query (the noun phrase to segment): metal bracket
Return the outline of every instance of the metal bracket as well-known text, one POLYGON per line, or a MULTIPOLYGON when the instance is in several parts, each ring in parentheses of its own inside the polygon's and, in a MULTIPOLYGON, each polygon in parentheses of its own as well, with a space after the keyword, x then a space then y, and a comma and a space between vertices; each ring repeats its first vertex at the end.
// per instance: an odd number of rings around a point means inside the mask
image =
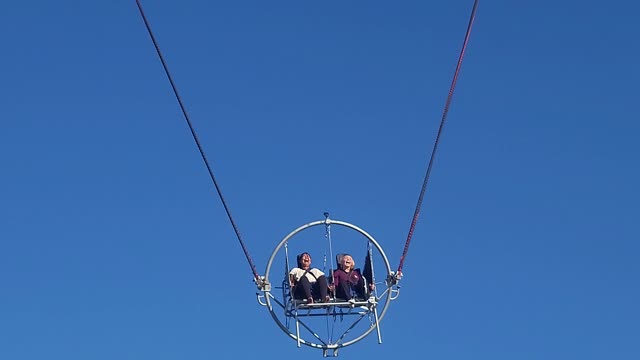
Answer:
POLYGON ((271 284, 267 281, 265 276, 259 276, 258 278, 254 279, 254 283, 255 282, 258 289, 259 290, 265 292, 270 292, 271 290, 271 284))
POLYGON ((338 348, 323 348, 323 357, 338 357, 338 348), (329 350, 331 350, 331 354, 329 354, 329 350))
POLYGON ((387 277, 386 282, 387 287, 399 285, 398 284, 401 279, 403 275, 401 272, 391 272, 389 276, 387 277))
POLYGON ((260 293, 256 293, 257 301, 260 305, 265 306, 267 306, 268 305, 266 301, 265 300, 265 295, 260 293))
POLYGON ((329 213, 325 211, 323 215, 325 216, 324 224, 327 226, 331 225, 331 221, 329 217, 329 213))

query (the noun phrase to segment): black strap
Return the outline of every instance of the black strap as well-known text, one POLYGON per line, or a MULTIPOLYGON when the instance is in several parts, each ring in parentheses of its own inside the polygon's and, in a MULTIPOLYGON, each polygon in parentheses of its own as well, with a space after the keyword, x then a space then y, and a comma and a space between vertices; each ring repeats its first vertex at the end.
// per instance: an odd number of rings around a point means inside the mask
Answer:
POLYGON ((307 269, 303 275, 302 276, 302 277, 306 276, 307 273, 312 275, 317 282, 318 279, 313 273, 308 270, 310 269, 307 269))

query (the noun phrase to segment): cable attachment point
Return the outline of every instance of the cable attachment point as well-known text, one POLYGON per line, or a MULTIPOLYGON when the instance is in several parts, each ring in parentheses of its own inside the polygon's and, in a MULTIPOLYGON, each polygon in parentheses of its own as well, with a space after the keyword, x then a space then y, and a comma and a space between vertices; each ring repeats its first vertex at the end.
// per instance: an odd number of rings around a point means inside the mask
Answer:
POLYGON ((330 225, 331 221, 329 218, 329 212, 324 212, 325 220, 325 222, 324 220, 325 225, 330 225))
POLYGON ((391 272, 389 276, 387 277, 386 282, 387 286, 396 286, 399 282, 401 279, 403 275, 401 271, 397 271, 399 272, 391 272))
POLYGON ((259 276, 258 278, 254 278, 254 282, 255 282, 258 289, 258 290, 267 292, 271 291, 271 284, 267 281, 265 276, 259 276))

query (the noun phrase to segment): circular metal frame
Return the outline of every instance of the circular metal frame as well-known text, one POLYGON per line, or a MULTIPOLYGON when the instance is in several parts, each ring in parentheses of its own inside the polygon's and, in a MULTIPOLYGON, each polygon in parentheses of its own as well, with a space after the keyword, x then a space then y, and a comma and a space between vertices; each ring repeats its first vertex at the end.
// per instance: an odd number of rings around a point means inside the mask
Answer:
MULTIPOLYGON (((267 307, 272 317, 281 329, 293 339, 300 343, 315 348, 326 349, 335 349, 348 346, 357 342, 363 339, 379 326, 380 322, 383 318, 393 297, 392 292, 393 282, 386 281, 387 290, 382 293, 387 295, 384 300, 382 310, 379 312, 376 323, 370 326, 363 334, 343 343, 333 344, 320 344, 305 340, 290 331, 280 320, 274 311, 271 300, 271 288, 264 290, 264 296, 267 307)), ((386 276, 387 280, 393 277, 393 273, 387 257, 378 242, 368 233, 355 225, 342 221, 328 219, 312 222, 299 227, 290 233, 277 245, 267 263, 264 280, 269 283, 270 270, 276 256, 284 245, 297 234, 312 227, 322 225, 336 225, 352 229, 366 237, 369 242, 375 247, 382 258, 387 272, 386 276)))

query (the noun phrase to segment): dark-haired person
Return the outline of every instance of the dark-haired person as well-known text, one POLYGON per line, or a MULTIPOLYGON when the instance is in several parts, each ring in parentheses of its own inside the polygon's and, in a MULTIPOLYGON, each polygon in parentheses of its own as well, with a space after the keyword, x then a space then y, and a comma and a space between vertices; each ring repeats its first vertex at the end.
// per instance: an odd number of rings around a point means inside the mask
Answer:
POLYGON ((314 300, 320 300, 323 302, 328 302, 330 298, 328 294, 328 284, 324 272, 316 268, 311 268, 311 256, 305 252, 297 255, 297 267, 292 269, 289 273, 289 278, 294 299, 307 300, 308 304, 314 303, 314 300))

